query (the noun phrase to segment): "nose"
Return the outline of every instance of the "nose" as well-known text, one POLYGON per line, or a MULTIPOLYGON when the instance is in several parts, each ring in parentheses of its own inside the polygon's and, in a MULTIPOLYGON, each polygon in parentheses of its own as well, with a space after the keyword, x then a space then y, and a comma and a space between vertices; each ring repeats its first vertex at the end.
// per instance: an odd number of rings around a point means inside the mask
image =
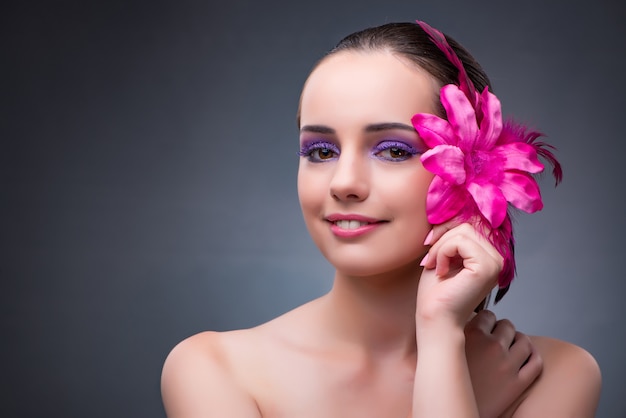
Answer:
POLYGON ((342 201, 361 201, 366 199, 369 194, 369 176, 368 159, 351 152, 344 150, 340 155, 335 165, 333 175, 330 184, 330 194, 335 200, 342 201))

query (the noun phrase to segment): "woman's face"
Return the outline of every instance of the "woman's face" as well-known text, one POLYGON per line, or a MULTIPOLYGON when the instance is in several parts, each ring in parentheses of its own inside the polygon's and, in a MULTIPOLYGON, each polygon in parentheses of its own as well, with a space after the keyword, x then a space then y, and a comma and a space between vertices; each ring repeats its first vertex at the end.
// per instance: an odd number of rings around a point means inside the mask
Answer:
POLYGON ((426 219, 425 200, 432 175, 423 168, 419 156, 426 148, 409 120, 416 113, 434 113, 437 84, 430 75, 395 55, 382 52, 339 52, 324 59, 307 80, 301 97, 300 128, 301 156, 298 177, 298 191, 305 222, 313 239, 324 255, 338 270, 346 274, 360 276, 381 274, 418 263, 427 250, 422 244, 430 228, 426 219))

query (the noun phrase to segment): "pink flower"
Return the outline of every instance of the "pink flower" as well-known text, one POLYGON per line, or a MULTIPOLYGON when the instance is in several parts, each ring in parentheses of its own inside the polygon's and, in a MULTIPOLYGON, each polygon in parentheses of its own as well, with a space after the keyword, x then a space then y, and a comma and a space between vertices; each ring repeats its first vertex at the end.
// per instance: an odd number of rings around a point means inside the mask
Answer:
POLYGON ((518 127, 511 124, 503 124, 500 103, 496 96, 485 89, 481 94, 475 93, 475 108, 470 102, 467 96, 457 85, 450 84, 442 87, 440 97, 447 115, 447 120, 431 114, 417 114, 413 116, 412 123, 429 149, 420 157, 424 167, 435 175, 429 189, 426 202, 428 221, 433 224, 442 223, 462 213, 467 217, 479 212, 494 229, 500 227, 507 214, 507 202, 529 214, 542 209, 543 205, 539 188, 531 173, 541 172, 544 167, 538 160, 536 145, 531 144, 538 134, 529 140, 522 140, 518 127))
POLYGON ((441 101, 447 114, 447 120, 428 114, 417 114, 412 118, 413 124, 430 150, 424 153, 421 159, 425 168, 435 174, 427 195, 427 215, 430 223, 438 224, 455 217, 462 222, 472 222, 503 256, 504 264, 498 279, 499 288, 494 301, 500 300, 508 290, 515 273, 513 225, 507 211, 508 203, 524 211, 531 213, 542 209, 543 205, 538 185, 531 175, 543 170, 543 166, 538 160, 538 155, 552 165, 552 173, 558 185, 562 179, 562 168, 552 151, 555 147, 538 140, 542 135, 514 122, 502 123, 501 110, 499 100, 485 88, 482 94, 478 94, 461 61, 447 41, 445 35, 424 22, 416 21, 423 30, 458 71, 458 83, 444 86, 441 90, 441 101))

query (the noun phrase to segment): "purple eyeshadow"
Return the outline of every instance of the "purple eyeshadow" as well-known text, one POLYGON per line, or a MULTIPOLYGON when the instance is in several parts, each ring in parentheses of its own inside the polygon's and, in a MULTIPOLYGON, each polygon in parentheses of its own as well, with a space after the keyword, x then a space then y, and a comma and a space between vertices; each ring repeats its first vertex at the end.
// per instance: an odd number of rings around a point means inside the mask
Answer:
POLYGON ((402 150, 412 155, 415 155, 421 153, 418 149, 406 143, 392 140, 387 140, 379 143, 375 146, 372 153, 375 154, 379 152, 387 150, 391 148, 397 148, 402 150))
POLYGON ((336 153, 339 153, 339 150, 336 145, 330 142, 322 140, 310 140, 304 142, 301 146, 300 150, 298 153, 299 156, 309 156, 313 150, 320 149, 328 149, 336 153))

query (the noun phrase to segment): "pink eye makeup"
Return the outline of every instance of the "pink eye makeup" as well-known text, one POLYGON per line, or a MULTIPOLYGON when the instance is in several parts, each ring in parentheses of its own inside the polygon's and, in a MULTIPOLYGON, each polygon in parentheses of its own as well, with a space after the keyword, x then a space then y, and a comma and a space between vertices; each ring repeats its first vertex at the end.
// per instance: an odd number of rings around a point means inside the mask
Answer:
POLYGON ((339 148, 334 144, 330 142, 322 140, 310 140, 303 143, 298 153, 298 156, 305 157, 312 162, 322 162, 334 159, 339 156, 339 148))
POLYGON ((386 140, 377 144, 373 149, 371 154, 376 157, 388 161, 403 161, 413 157, 423 152, 411 145, 401 141, 393 140, 386 140))

